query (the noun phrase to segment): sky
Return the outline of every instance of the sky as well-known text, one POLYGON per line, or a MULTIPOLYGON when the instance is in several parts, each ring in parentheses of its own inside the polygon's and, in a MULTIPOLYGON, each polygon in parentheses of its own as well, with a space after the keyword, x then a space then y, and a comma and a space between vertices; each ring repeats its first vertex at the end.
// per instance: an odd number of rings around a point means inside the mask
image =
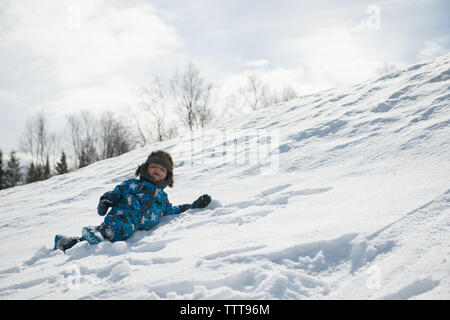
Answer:
POLYGON ((54 131, 63 130, 66 115, 82 110, 100 112, 107 109, 122 114, 136 104, 136 90, 149 85, 154 75, 168 80, 176 70, 191 60, 207 81, 212 82, 222 98, 236 91, 244 82, 249 73, 254 72, 277 89, 290 85, 301 95, 340 86, 346 86, 375 78, 386 64, 398 68, 442 55, 450 49, 450 4, 447 0, 321 1, 281 0, 277 1, 261 0, 189 0, 139 0, 133 1, 103 0, 69 0, 24 1, 1 0, 0 8, 0 149, 6 154, 19 148, 19 141, 27 119, 40 111, 44 110, 54 131))

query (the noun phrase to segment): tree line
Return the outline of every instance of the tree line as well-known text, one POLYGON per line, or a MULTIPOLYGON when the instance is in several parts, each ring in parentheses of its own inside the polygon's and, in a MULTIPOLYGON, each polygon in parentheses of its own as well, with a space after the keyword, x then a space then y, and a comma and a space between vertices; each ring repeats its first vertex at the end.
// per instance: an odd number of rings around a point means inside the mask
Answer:
POLYGON ((84 167, 97 161, 115 157, 139 147, 158 141, 162 141, 173 138, 185 132, 193 131, 199 128, 204 128, 215 119, 223 118, 225 113, 232 114, 242 113, 244 109, 254 110, 297 97, 295 90, 286 86, 279 95, 255 73, 249 74, 244 85, 224 99, 222 113, 217 113, 217 91, 211 82, 207 82, 201 75, 199 69, 189 61, 182 70, 176 70, 172 78, 168 80, 155 76, 149 86, 140 88, 136 93, 137 99, 135 111, 123 116, 107 110, 100 115, 95 115, 88 111, 81 111, 66 116, 63 131, 57 134, 49 127, 48 116, 45 112, 38 112, 27 120, 20 141, 20 151, 26 154, 28 165, 22 166, 15 150, 11 150, 8 161, 3 159, 3 154, 0 149, 0 189, 47 179, 53 176, 84 167))

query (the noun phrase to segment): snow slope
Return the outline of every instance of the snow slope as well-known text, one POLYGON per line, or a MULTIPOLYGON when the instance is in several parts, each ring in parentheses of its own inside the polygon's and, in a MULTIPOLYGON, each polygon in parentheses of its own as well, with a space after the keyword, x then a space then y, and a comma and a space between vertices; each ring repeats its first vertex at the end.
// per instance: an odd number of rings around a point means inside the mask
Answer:
POLYGON ((217 130, 206 133, 202 139, 181 138, 149 146, 49 180, 0 191, 0 299, 450 299, 450 108, 450 53, 442 56, 352 87, 329 90, 263 109, 240 118, 221 123, 217 130), (178 216, 164 217, 160 225, 149 231, 138 231, 129 241, 94 245, 80 243, 66 252, 52 251, 54 234, 79 235, 83 226, 100 224, 102 220, 95 211, 99 196, 132 175, 137 165, 154 149, 167 149, 175 159, 175 188, 166 190, 173 205, 191 202, 204 193, 212 194, 213 202, 204 210, 190 210, 178 216))

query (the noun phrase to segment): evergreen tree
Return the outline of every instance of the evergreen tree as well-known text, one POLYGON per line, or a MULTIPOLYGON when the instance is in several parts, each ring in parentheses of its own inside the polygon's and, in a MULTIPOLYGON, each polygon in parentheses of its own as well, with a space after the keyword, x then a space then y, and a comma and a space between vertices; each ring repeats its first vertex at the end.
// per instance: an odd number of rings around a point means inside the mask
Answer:
POLYGON ((90 162, 89 157, 84 149, 81 152, 79 159, 79 168, 82 168, 90 164, 90 162))
POLYGON ((34 164, 33 161, 30 165, 26 178, 26 183, 31 183, 37 181, 38 181, 36 174, 36 169, 34 164))
POLYGON ((35 168, 34 177, 34 181, 38 181, 43 180, 43 169, 42 165, 38 164, 36 164, 35 168))
POLYGON ((57 174, 63 174, 68 172, 68 167, 67 163, 66 156, 65 152, 63 151, 60 159, 56 166, 56 170, 57 174))
POLYGON ((13 187, 17 185, 21 182, 22 178, 20 163, 15 151, 11 151, 10 156, 10 158, 7 163, 6 172, 6 187, 13 187))
POLYGON ((0 189, 6 188, 5 187, 5 173, 3 163, 3 154, 1 150, 0 151, 0 189))
POLYGON ((49 162, 49 158, 47 155, 46 162, 46 163, 44 167, 43 168, 43 174, 42 179, 45 180, 50 178, 51 176, 51 171, 49 162))
POLYGON ((25 181, 26 183, 30 183, 43 180, 49 178, 48 171, 49 173, 49 165, 47 162, 46 166, 41 166, 43 165, 31 163, 27 173, 25 181))

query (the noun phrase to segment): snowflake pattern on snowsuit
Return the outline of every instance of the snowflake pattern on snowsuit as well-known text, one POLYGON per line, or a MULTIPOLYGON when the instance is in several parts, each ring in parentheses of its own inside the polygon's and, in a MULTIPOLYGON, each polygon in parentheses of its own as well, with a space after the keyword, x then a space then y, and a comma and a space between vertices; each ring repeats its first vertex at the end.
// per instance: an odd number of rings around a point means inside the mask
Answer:
POLYGON ((115 187, 113 191, 106 192, 99 200, 107 199, 114 203, 110 211, 109 211, 100 227, 103 235, 107 240, 114 242, 128 239, 138 230, 148 230, 159 223, 159 217, 164 216, 171 215, 180 213, 178 206, 173 206, 168 200, 167 194, 159 187, 147 181, 134 179, 130 179, 115 187))

